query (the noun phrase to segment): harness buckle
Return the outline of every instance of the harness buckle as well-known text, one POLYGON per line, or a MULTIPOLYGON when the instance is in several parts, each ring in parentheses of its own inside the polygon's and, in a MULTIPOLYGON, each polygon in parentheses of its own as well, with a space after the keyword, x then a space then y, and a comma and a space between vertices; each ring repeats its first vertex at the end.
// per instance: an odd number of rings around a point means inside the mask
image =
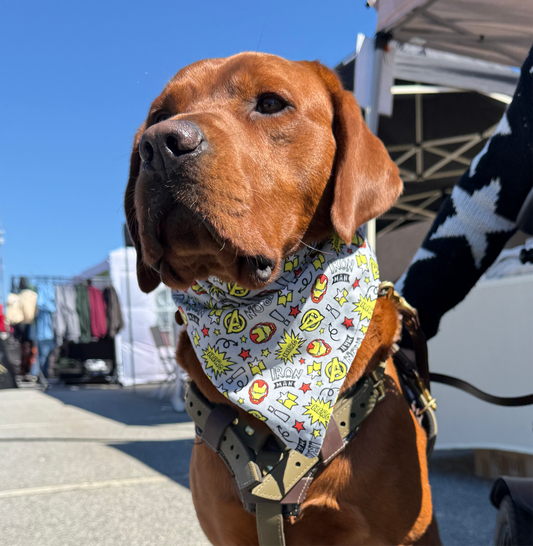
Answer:
POLYGON ((380 377, 376 369, 370 373, 373 380, 373 388, 378 390, 378 394, 377 403, 381 402, 386 396, 385 386, 383 381, 383 377, 380 377))

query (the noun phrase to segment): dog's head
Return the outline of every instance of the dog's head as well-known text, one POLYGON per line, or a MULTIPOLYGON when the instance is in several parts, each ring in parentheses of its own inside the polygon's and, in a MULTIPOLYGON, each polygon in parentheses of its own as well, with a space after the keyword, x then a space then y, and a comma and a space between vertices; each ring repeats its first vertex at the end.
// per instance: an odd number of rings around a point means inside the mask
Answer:
POLYGON ((306 244, 326 239, 336 231, 345 242, 350 242, 357 227, 387 210, 395 201, 403 188, 397 169, 382 144, 367 128, 352 94, 344 90, 335 74, 318 62, 293 62, 271 55, 256 53, 243 53, 229 58, 200 61, 181 70, 153 102, 146 120, 135 137, 125 198, 125 206, 129 229, 137 250, 139 286, 146 292, 153 290, 161 280, 172 288, 183 289, 211 275, 254 289, 263 287, 277 274, 283 259, 306 244))

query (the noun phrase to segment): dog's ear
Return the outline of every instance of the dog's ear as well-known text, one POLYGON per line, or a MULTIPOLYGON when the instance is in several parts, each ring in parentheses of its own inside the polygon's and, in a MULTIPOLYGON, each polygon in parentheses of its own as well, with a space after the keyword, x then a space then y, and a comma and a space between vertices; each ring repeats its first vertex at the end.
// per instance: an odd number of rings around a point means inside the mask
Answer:
POLYGON ((137 276, 139 287, 143 292, 148 293, 154 290, 160 284, 160 278, 159 274, 143 263, 142 256, 142 252, 139 234, 139 226, 136 213, 135 204, 135 186, 140 169, 141 161, 138 146, 145 129, 144 123, 137 132, 134 141, 130 162, 129 178, 124 199, 124 205, 128 228, 132 241, 136 249, 137 257, 137 276))
POLYGON ((338 77, 329 69, 318 62, 313 62, 314 67, 325 83, 331 99, 334 111, 333 130, 337 148, 333 173, 333 200, 331 210, 331 221, 336 232, 347 245, 351 242, 356 229, 363 224, 387 211, 395 202, 404 188, 397 167, 391 159, 383 144, 368 128, 362 117, 360 109, 352 93, 344 90, 338 77))

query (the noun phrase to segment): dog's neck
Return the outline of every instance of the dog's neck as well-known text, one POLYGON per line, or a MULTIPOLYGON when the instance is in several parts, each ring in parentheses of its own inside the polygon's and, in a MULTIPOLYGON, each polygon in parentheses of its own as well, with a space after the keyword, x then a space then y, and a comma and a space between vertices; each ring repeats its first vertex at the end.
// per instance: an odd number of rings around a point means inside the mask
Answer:
POLYGON ((249 291, 233 283, 223 283, 214 277, 198 283, 185 292, 173 294, 184 321, 188 322, 187 332, 204 372, 217 390, 238 406, 264 422, 285 441, 310 457, 315 456, 322 443, 333 406, 369 326, 378 292, 379 278, 376 260, 362 235, 357 233, 351 245, 346 245, 336 236, 314 249, 306 248, 285 260, 282 274, 263 290, 249 291))

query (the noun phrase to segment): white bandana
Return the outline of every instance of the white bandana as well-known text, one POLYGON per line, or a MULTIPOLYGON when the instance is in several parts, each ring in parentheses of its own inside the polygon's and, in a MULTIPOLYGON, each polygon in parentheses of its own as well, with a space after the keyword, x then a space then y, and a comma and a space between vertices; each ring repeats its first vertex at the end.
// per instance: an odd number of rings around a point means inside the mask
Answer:
POLYGON ((282 275, 262 290, 250 291, 234 283, 224 283, 215 277, 197 283, 186 291, 173 293, 173 297, 187 326, 187 331, 204 372, 220 392, 235 404, 267 424, 273 432, 292 448, 310 458, 318 455, 339 390, 361 344, 371 319, 378 293, 379 274, 375 256, 361 234, 357 233, 349 247, 336 235, 315 249, 306 248, 285 260, 282 275))

